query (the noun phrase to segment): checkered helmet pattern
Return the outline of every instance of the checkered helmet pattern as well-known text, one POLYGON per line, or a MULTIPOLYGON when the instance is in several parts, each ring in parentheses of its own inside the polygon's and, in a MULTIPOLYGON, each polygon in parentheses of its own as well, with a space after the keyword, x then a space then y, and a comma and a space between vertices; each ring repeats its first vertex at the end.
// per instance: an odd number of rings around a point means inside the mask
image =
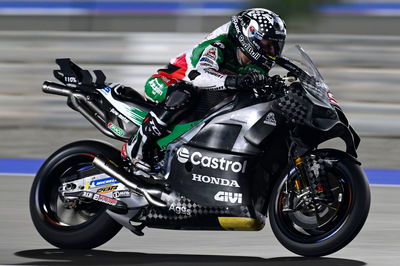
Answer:
POLYGON ((275 13, 269 10, 261 8, 253 8, 242 11, 231 18, 232 27, 230 34, 235 45, 254 63, 267 70, 269 70, 274 64, 274 58, 281 55, 285 43, 286 35, 286 29, 285 22, 275 13), (272 44, 273 49, 269 48, 272 44), (264 42, 268 39, 268 43, 264 42))

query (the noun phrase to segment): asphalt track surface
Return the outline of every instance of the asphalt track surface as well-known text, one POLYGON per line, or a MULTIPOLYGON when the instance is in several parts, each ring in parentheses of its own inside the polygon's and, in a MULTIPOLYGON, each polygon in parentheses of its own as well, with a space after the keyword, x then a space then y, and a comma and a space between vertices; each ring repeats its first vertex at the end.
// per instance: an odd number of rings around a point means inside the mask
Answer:
MULTIPOLYGON (((70 252, 56 249, 43 240, 33 227, 28 210, 28 193, 34 176, 1 174, 0 182, 0 264, 35 265, 214 265, 360 265, 400 265, 400 188, 395 186, 372 186, 372 210, 365 226, 355 240, 342 250, 325 258, 310 259, 299 257, 288 251, 275 239, 268 225, 262 232, 198 232, 145 229, 145 237, 138 237, 124 229, 112 240, 95 250, 70 252)), ((25 33, 1 33, 0 56, 0 158, 45 158, 58 148, 72 141, 83 139, 104 139, 120 147, 118 142, 108 140, 78 114, 68 109, 64 98, 42 94, 40 88, 42 80, 51 79, 51 71, 55 68, 54 59, 58 57, 70 57, 90 69, 103 68, 112 81, 118 81, 140 89, 147 77, 177 53, 193 45, 201 36, 195 35, 186 38, 164 35, 89 34, 25 33)), ((302 43, 316 63, 355 127, 363 138, 358 154, 365 168, 399 169, 400 127, 399 61, 400 39, 395 37, 383 38, 336 36, 295 36, 288 40, 292 43, 302 43)))
POLYGON ((284 266, 300 265, 314 266, 327 265, 356 266, 367 265, 386 266, 391 265, 396 266, 400 260, 400 212, 399 187, 372 187, 372 204, 369 217, 364 227, 358 236, 350 244, 340 251, 324 258, 302 258, 288 251, 274 238, 268 223, 262 231, 256 232, 236 232, 220 231, 214 232, 161 230, 155 229, 144 229, 144 237, 138 237, 126 229, 122 229, 117 236, 104 245, 92 251, 64 251, 55 248, 43 240, 36 231, 30 219, 28 207, 28 194, 34 176, 24 175, 0 175, 1 182, 0 191, 0 210, 1 216, 0 237, 0 264, 27 265, 251 265, 284 266))

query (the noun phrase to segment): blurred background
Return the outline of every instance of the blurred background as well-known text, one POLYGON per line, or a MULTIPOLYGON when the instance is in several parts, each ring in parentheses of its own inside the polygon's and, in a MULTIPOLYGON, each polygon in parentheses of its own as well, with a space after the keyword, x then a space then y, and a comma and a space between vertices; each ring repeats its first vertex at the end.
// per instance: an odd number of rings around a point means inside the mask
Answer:
POLYGON ((177 54, 190 48, 201 40, 206 34, 229 20, 232 15, 243 9, 256 6, 268 8, 280 14, 287 21, 288 33, 287 48, 297 43, 301 44, 314 60, 339 102, 348 114, 352 123, 361 135, 363 140, 360 149, 360 157, 365 166, 371 168, 399 168, 398 154, 400 131, 400 71, 399 67, 400 59, 400 1, 392 0, 381 1, 375 0, 263 0, 258 1, 224 0, 215 1, 199 0, 190 1, 178 0, 139 1, 135 0, 108 1, 104 0, 69 1, 63 0, 48 0, 34 1, 22 0, 8 1, 0 0, 0 157, 17 158, 44 158, 57 148, 76 139, 89 138, 105 138, 82 117, 65 106, 65 98, 42 94, 41 85, 44 80, 52 78, 56 58, 69 57, 87 69, 104 69, 109 81, 124 83, 142 91, 144 83, 151 74, 177 54))
MULTIPOLYGON (((362 139, 358 157, 366 169, 399 169, 400 129, 400 0, 264 0, 254 1, 232 0, 160 0, 156 1, 120 0, 51 0, 0 0, 0 163, 0 173, 0 213, 4 214, 0 219, 0 264, 23 262, 32 265, 32 258, 39 260, 37 265, 49 265, 48 257, 67 263, 81 262, 82 255, 72 259, 58 250, 37 250, 51 247, 39 237, 31 223, 27 204, 32 175, 4 174, 5 158, 44 159, 60 147, 73 141, 84 139, 104 139, 119 148, 121 144, 106 138, 79 114, 68 108, 65 97, 44 94, 40 88, 44 80, 55 80, 51 72, 56 68, 55 59, 68 57, 81 66, 90 70, 103 69, 110 82, 120 82, 143 92, 143 86, 148 77, 179 53, 189 49, 199 42, 211 31, 229 20, 231 16, 248 7, 265 7, 278 13, 287 22, 288 34, 285 54, 290 55, 290 47, 299 43, 309 53, 362 139)), ((365 260, 370 265, 399 265, 399 213, 395 211, 400 206, 397 187, 374 188, 371 214, 364 230, 349 247, 334 255, 348 259, 294 260, 287 257, 294 256, 281 247, 268 228, 261 234, 248 233, 226 234, 222 232, 201 233, 148 230, 145 238, 136 238, 125 230, 114 240, 102 247, 107 250, 128 251, 130 253, 94 253, 92 264, 107 265, 101 260, 117 255, 114 265, 151 262, 170 261, 180 263, 189 261, 215 262, 216 257, 172 255, 167 258, 157 253, 214 254, 228 266, 239 260, 237 256, 282 257, 258 261, 260 265, 301 265, 363 265, 365 260)), ((33 161, 14 161, 17 173, 21 173, 18 167, 33 161)), ((399 180, 399 171, 391 171, 399 180)), ((256 265, 246 257, 241 260, 249 262, 256 265)))

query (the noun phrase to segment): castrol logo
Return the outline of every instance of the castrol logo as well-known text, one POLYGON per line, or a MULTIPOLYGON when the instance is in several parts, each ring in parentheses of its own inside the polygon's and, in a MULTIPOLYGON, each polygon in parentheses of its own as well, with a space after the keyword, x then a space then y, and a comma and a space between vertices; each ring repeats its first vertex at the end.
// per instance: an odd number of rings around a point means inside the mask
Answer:
POLYGON ((234 161, 226 159, 223 157, 220 158, 208 156, 203 155, 201 152, 196 151, 190 154, 189 149, 182 147, 177 151, 177 158, 180 163, 185 163, 189 161, 194 165, 199 165, 206 168, 210 168, 218 170, 226 171, 230 171, 236 173, 245 173, 247 164, 247 160, 243 161, 244 162, 238 161, 234 161))

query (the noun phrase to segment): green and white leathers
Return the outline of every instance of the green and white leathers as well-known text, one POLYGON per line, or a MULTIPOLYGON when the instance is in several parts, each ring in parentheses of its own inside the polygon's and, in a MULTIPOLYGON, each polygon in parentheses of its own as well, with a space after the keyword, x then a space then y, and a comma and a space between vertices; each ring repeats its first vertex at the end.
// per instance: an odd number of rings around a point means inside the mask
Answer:
POLYGON ((155 102, 160 102, 164 100, 167 94, 168 86, 182 80, 189 82, 196 88, 210 90, 226 90, 225 84, 225 80, 228 75, 237 74, 246 74, 250 69, 266 74, 266 71, 255 65, 242 66, 238 54, 238 49, 234 44, 229 33, 232 31, 232 26, 230 21, 215 30, 206 37, 204 41, 197 45, 192 49, 175 57, 177 58, 172 59, 166 68, 158 70, 158 73, 149 78, 145 85, 145 92, 147 98, 155 102))

